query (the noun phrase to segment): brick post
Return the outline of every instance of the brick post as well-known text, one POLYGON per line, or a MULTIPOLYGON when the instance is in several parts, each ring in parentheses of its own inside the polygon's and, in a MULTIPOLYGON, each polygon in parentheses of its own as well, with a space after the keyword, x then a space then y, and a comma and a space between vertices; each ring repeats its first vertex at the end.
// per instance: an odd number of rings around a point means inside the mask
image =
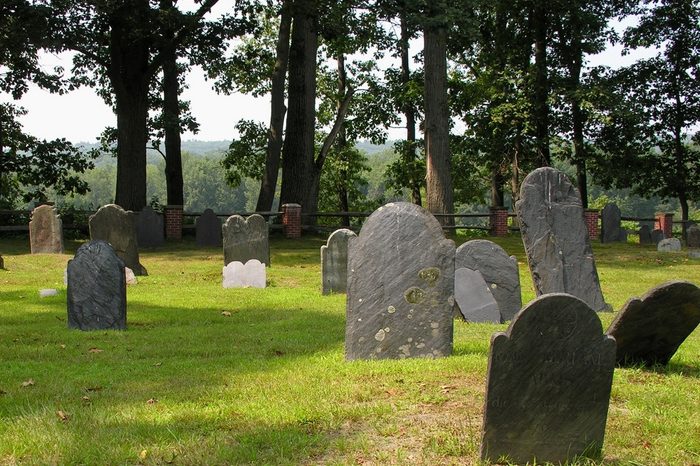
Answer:
POLYGON ((282 207, 283 219, 282 217, 283 231, 286 238, 301 238, 301 205, 292 203, 293 204, 284 204, 282 207))
POLYGON ((504 207, 490 207, 489 228, 489 233, 491 236, 502 237, 507 236, 508 232, 508 210, 504 207))
POLYGON ((167 205, 164 209, 165 235, 168 240, 182 240, 183 211, 183 205, 167 205))
POLYGON ((673 221, 674 213, 665 213, 661 212, 656 214, 655 228, 663 231, 665 238, 673 238, 673 221))
POLYGON ((599 236, 599 229, 598 225, 599 217, 599 211, 595 209, 584 209, 584 215, 585 223, 588 230, 589 240, 597 240, 599 236))

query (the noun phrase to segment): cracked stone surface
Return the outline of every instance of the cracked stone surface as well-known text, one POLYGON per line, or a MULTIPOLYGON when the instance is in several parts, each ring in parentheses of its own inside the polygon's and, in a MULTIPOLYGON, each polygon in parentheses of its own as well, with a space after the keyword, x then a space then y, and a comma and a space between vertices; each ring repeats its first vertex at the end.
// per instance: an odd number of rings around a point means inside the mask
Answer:
POLYGON ((247 218, 237 215, 233 215, 228 218, 222 227, 224 256, 224 264, 226 265, 234 261, 245 263, 252 259, 256 259, 267 266, 270 266, 270 255, 268 235, 268 226, 263 217, 258 214, 253 214, 247 218))
POLYGON ((117 255, 124 263, 127 267, 131 268, 137 276, 148 275, 145 267, 140 264, 135 217, 132 211, 126 211, 116 204, 110 204, 102 207, 94 214, 89 219, 90 240, 103 240, 108 242, 113 248, 117 255))

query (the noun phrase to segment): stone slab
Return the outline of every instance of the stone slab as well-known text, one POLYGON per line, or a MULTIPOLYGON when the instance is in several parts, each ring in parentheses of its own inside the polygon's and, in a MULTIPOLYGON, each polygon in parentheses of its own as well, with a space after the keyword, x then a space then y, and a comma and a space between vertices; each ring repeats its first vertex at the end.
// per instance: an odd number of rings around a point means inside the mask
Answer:
POLYGON ((149 206, 145 206, 138 215, 137 220, 137 238, 139 247, 158 247, 164 245, 165 241, 165 235, 163 215, 155 211, 149 206))
POLYGON ((59 295, 58 294, 58 290, 56 289, 41 289, 40 288, 39 293, 40 298, 50 297, 59 295))
POLYGON ((652 289, 641 298, 632 298, 625 304, 606 332, 617 340, 617 362, 621 365, 642 365, 667 364, 682 343, 700 323, 700 289, 695 284, 684 281, 671 281, 652 289))
POLYGON ((339 293, 345 293, 347 289, 348 240, 351 237, 356 237, 355 233, 348 229, 340 229, 333 232, 329 237, 326 245, 321 246, 320 250, 322 274, 322 294, 339 293))
POLYGON ((700 229, 697 225, 693 225, 686 229, 686 241, 687 247, 692 248, 700 248, 700 229))
POLYGON ((652 232, 651 228, 647 225, 642 225, 639 230, 639 240, 640 244, 644 245, 649 244, 653 244, 652 237, 652 232))
POLYGON ((604 300, 586 225, 579 193, 564 174, 554 168, 544 167, 534 171, 525 178, 521 186, 520 199, 516 203, 516 209, 520 224, 522 237, 534 286, 537 296, 550 293, 568 293, 580 298, 596 311, 609 311, 610 307, 604 300))
POLYGON ((62 222, 56 208, 51 205, 41 205, 34 209, 29 223, 30 243, 30 249, 32 254, 42 253, 55 254, 60 254, 64 253, 64 247, 62 226, 62 222))
POLYGON ((4 269, 5 268, 4 265, 4 260, 2 256, 0 254, 0 269, 4 269))
POLYGON ((676 252, 681 251, 682 248, 680 240, 677 238, 668 238, 660 241, 657 245, 657 251, 662 252, 676 252))
POLYGON ((103 240, 108 242, 114 249, 118 257, 120 257, 127 267, 131 268, 136 275, 148 275, 145 267, 140 263, 135 218, 134 214, 130 211, 126 211, 116 204, 110 204, 102 207, 94 214, 89 219, 90 240, 103 240))
POLYGON ((207 209, 195 220, 196 243, 198 246, 205 247, 222 247, 222 224, 220 219, 216 215, 212 209, 207 209))
POLYGON ((492 335, 489 356, 481 451, 481 459, 502 462, 506 457, 511 463, 521 464, 529 462, 563 464, 580 455, 596 458, 600 456, 603 443, 615 361, 615 340, 603 333, 601 323, 596 314, 588 305, 579 299, 567 294, 549 294, 537 298, 516 315, 506 332, 492 335))
POLYGON ((665 235, 662 229, 653 229, 651 233, 651 243, 657 245, 663 240, 665 239, 665 235))
POLYGON ((627 231, 621 227, 621 212, 619 208, 616 204, 610 203, 603 208, 601 212, 601 243, 623 242, 627 242, 627 231))
POLYGON ((461 314, 466 321, 471 322, 484 322, 501 323, 501 316, 498 304, 493 295, 489 286, 479 271, 466 268, 457 268, 455 271, 455 301, 461 314))
POLYGON ((254 214, 245 219, 239 215, 232 215, 227 219, 222 228, 224 256, 224 265, 234 261, 245 263, 252 259, 256 259, 267 266, 270 266, 269 232, 268 225, 264 218, 258 214, 254 214))
POLYGON ((451 354, 453 333, 454 244, 451 240, 445 239, 441 225, 429 212, 413 204, 401 202, 388 204, 378 209, 367 219, 358 236, 349 238, 348 247, 348 283, 346 313, 345 355, 347 360, 364 359, 392 359, 415 357, 439 357, 451 354))
POLYGON ((266 288, 266 266, 256 259, 252 259, 244 264, 238 261, 234 261, 223 267, 222 276, 223 274, 223 288, 243 288, 247 287, 258 288, 266 288))

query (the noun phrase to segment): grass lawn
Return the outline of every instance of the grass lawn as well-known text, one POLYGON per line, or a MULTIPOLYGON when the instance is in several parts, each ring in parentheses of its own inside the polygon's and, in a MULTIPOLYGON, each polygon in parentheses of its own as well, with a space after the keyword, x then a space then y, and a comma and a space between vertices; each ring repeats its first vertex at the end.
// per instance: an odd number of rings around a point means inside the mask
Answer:
MULTIPOLYGON (((406 464, 477 464, 490 334, 506 329, 506 325, 455 323, 454 356, 436 360, 344 362, 345 295, 320 295, 319 237, 294 242, 275 237, 272 241, 272 261, 266 289, 222 289, 221 280, 223 257, 221 249, 198 249, 191 240, 154 251, 141 251, 141 261, 151 274, 128 288, 128 331, 83 332, 66 329, 66 294, 63 278, 64 267, 80 243, 68 242, 66 255, 30 255, 28 239, 0 239, 0 248, 7 270, 0 270, 0 465, 29 464, 406 464), (58 297, 38 298, 40 288, 58 288, 58 297)), ((700 465, 700 329, 696 329, 666 367, 615 369, 602 464, 621 465, 700 465)), ((686 279, 700 284, 700 260, 689 260, 686 253, 658 254, 653 247, 630 245, 593 245, 605 298, 617 311, 626 300, 670 279, 686 279)), ((524 303, 535 298, 519 236, 495 240, 519 259, 524 303)), ((613 313, 599 314, 606 329, 613 313)))

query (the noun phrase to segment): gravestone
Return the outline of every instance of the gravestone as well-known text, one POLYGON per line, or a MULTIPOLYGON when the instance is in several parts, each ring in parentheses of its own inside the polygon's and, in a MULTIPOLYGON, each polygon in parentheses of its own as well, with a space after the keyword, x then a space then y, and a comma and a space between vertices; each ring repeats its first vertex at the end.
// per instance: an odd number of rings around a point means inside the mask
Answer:
POLYGON ((126 294, 125 267, 123 262, 116 254, 112 247, 108 242, 100 240, 93 240, 79 247, 73 259, 68 261, 67 270, 67 291, 68 327, 83 330, 126 329, 126 294))
POLYGON ((681 251, 682 248, 680 240, 677 238, 668 238, 660 241, 657 246, 657 251, 662 252, 676 252, 681 251))
POLYGON ((270 254, 268 236, 268 224, 260 214, 254 214, 245 219, 239 215, 232 215, 227 219, 222 228, 224 256, 224 264, 226 265, 234 261, 238 261, 244 263, 252 259, 256 259, 267 266, 270 266, 270 254))
POLYGON ((114 204, 110 204, 102 207, 94 214, 89 219, 90 240, 103 240, 108 242, 113 248, 119 258, 123 261, 125 265, 133 270, 136 275, 147 275, 146 269, 140 264, 136 230, 135 215, 130 211, 126 211, 119 206, 114 204))
POLYGON ((266 270, 265 265, 256 259, 251 259, 244 264, 238 261, 233 261, 223 267, 223 288, 242 288, 246 287, 261 288, 266 288, 266 270))
POLYGON ((322 270, 322 294, 339 293, 345 293, 347 289, 348 238, 357 236, 354 232, 348 229, 340 229, 333 232, 329 237, 326 245, 321 246, 320 250, 322 270))
POLYGON ((635 365, 640 363, 646 365, 667 364, 678 348, 700 323, 700 288, 690 282, 682 281, 672 281, 654 288, 641 298, 632 298, 625 304, 609 327, 607 333, 615 338, 617 343, 617 362, 621 365, 635 365))
POLYGON ((539 297, 516 315, 505 333, 497 333, 492 336, 488 364, 481 451, 481 459, 495 461, 505 458, 517 464, 535 461, 539 463, 564 463, 579 455, 599 457, 602 449, 615 360, 615 340, 602 332, 601 322, 595 312, 583 301, 570 295, 556 293, 539 297))
MULTIPOLYGON (((491 293, 498 304, 501 323, 510 320, 522 307, 521 289, 517 261, 514 257, 509 256, 499 245, 487 240, 472 240, 463 244, 456 250, 455 261, 455 269, 466 268, 479 271, 490 289, 491 293)), ((455 284, 455 297, 457 297, 460 281, 456 279, 455 284)))
POLYGON ((164 222, 162 214, 155 211, 149 206, 145 206, 138 215, 137 220, 137 235, 139 247, 156 247, 161 246, 165 243, 164 222))
POLYGON ((524 180, 521 186, 520 199, 515 204, 521 228, 521 233, 535 290, 537 295, 561 292, 571 294, 581 299, 597 312, 610 310, 603 297, 588 234, 579 193, 564 174, 552 168, 544 167, 531 172, 524 180))
POLYGON ((665 235, 662 229, 654 229, 651 233, 651 238, 652 244, 657 245, 663 240, 665 239, 665 235))
POLYGON ((33 210, 29 224, 30 240, 30 249, 32 254, 43 253, 56 254, 60 254, 64 253, 62 222, 55 207, 50 205, 41 205, 33 210))
POLYGON ((0 269, 4 269, 4 260, 2 256, 0 254, 0 269))
POLYGON ((196 244, 203 247, 222 247, 222 225, 220 220, 213 211, 212 209, 207 209, 195 220, 196 244))
POLYGON ((639 241, 641 245, 653 244, 652 239, 652 235, 651 228, 647 225, 642 225, 639 230, 639 241))
POLYGON ((610 203, 603 208, 601 212, 601 243, 623 242, 627 241, 627 231, 621 227, 621 212, 617 205, 610 203))
POLYGON ((697 225, 693 225, 686 230, 686 243, 689 248, 700 248, 700 229, 697 225))
POLYGON ((348 238, 348 287, 347 291, 345 349, 346 359, 384 359, 418 357, 439 357, 451 354, 453 333, 454 281, 454 261, 455 247, 453 241, 445 239, 441 225, 429 212, 413 203, 391 203, 379 208, 367 219, 358 236, 348 238))
POLYGON ((484 322, 501 323, 501 317, 499 306, 493 295, 489 286, 479 271, 466 268, 457 268, 455 271, 455 301, 461 314, 467 322, 484 322))

